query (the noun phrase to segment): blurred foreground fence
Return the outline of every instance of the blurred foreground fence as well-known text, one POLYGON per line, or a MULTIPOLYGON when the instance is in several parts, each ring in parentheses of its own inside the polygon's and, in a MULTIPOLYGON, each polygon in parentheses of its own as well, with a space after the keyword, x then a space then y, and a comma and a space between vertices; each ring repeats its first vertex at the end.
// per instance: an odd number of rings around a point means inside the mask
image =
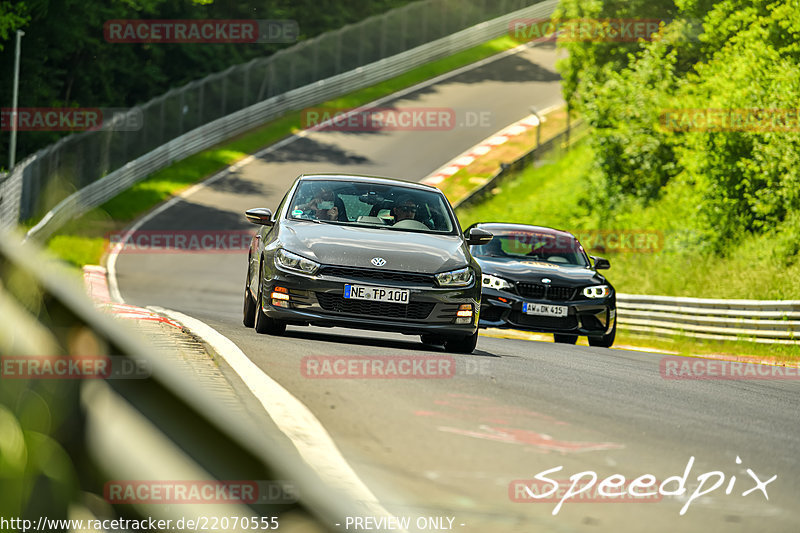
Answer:
POLYGON ((507 33, 510 21, 519 18, 540 18, 550 16, 558 0, 423 0, 313 38, 264 58, 233 67, 171 91, 113 119, 103 130, 71 135, 23 160, 6 176, 0 176, 0 229, 46 215, 29 234, 43 239, 68 220, 109 199, 155 171, 292 110, 298 110, 397 76, 425 63, 454 54, 507 33), (116 122, 128 124, 140 117, 141 129, 116 128, 116 122))
MULTIPOLYGON (((37 525, 39 518, 127 519, 196 520, 203 517, 211 523, 219 518, 219 531, 264 530, 263 518, 277 517, 281 531, 313 532, 334 530, 343 517, 364 515, 364 504, 326 486, 276 428, 257 426, 243 416, 233 416, 212 391, 206 390, 180 372, 175 363, 156 356, 129 328, 97 310, 77 282, 30 245, 19 245, 20 237, 0 230, 0 354, 3 358, 0 392, 0 449, 4 452, 0 466, 0 518, 19 517, 37 525), (297 501, 185 503, 119 503, 104 497, 105 483, 116 480, 189 480, 210 485, 229 480, 290 480, 297 501), (46 360, 62 359, 75 361, 77 357, 112 356, 149 370, 145 379, 97 379, 19 378, 9 375, 9 359, 31 357, 46 360)), ((40 532, 73 529, 39 524, 40 532)), ((202 526, 167 529, 192 531, 202 526)))
POLYGON ((741 340, 763 343, 800 344, 800 300, 767 300, 711 299, 623 294, 617 294, 618 318, 619 326, 631 332, 662 336, 683 336, 707 339, 736 341, 741 340))

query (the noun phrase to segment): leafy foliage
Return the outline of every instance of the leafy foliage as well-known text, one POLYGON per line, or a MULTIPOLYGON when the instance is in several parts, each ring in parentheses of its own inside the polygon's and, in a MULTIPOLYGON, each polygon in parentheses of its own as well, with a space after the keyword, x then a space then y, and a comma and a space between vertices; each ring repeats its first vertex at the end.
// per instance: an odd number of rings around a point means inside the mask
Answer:
MULTIPOLYGON (((121 19, 289 19, 298 21, 301 39, 312 37, 405 4, 411 0, 271 0, 266 2, 189 0, 3 0, 0 4, 0 64, 0 107, 10 107, 11 101, 14 58, 14 32, 23 28, 19 107, 128 107, 142 103, 175 87, 258 57, 269 55, 289 45, 260 43, 248 44, 125 44, 105 42, 103 30, 105 21, 121 19)), ((18 159, 58 139, 63 133, 27 132, 18 139, 18 159)), ((0 137, 0 153, 7 154, 7 135, 0 137)))
MULTIPOLYGON (((648 19, 673 16, 654 40, 631 43, 566 42, 571 58, 559 64, 566 79, 565 94, 594 127, 592 138, 594 158, 591 182, 593 187, 589 203, 601 219, 620 217, 635 206, 644 207, 666 195, 687 197, 694 207, 682 223, 698 236, 696 242, 711 251, 720 251, 749 233, 762 234, 784 222, 789 214, 800 208, 800 67, 800 11, 795 0, 678 0, 651 4, 627 2, 626 16, 648 19), (760 114, 766 127, 712 127, 696 120, 677 128, 669 122, 669 111, 681 111, 684 117, 696 116, 686 110, 736 111, 739 115, 760 114)), ((594 17, 618 11, 618 2, 565 0, 560 8, 567 14, 591 13, 594 17)))

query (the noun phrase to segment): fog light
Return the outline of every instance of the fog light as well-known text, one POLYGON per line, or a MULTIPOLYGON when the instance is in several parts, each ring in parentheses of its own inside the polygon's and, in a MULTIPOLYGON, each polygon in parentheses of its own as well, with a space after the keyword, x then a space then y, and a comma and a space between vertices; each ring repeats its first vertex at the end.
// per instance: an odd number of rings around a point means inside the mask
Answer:
POLYGON ((289 301, 290 297, 286 288, 282 287, 275 287, 274 291, 272 292, 271 297, 274 300, 285 300, 289 301))
POLYGON ((468 324, 472 322, 473 316, 473 308, 472 304, 461 304, 456 314, 455 324, 468 324))
POLYGON ((272 301, 272 305, 276 307, 286 308, 290 308, 290 304, 288 301, 282 300, 273 299, 272 301))

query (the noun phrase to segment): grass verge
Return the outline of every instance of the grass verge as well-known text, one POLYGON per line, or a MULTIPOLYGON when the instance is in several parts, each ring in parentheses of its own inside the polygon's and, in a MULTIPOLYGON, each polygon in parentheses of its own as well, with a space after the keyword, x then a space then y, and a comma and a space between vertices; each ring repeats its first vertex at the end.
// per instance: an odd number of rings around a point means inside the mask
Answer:
POLYGON ((545 120, 540 126, 533 128, 511 138, 504 143, 495 147, 485 155, 477 158, 471 163, 447 178, 437 186, 444 192, 452 204, 456 204, 491 178, 499 169, 502 163, 509 163, 520 157, 536 146, 537 130, 541 128, 540 141, 543 143, 560 133, 566 128, 566 110, 564 106, 551 111, 545 115, 545 120))
MULTIPOLYGON (((257 151, 301 129, 301 110, 296 110, 236 138, 189 157, 155 173, 106 203, 67 224, 48 240, 47 246, 50 251, 68 263, 77 267, 99 263, 107 245, 106 234, 122 229, 155 206, 205 178, 257 151)), ((319 107, 344 108, 357 107, 434 77, 518 46, 518 42, 506 35, 445 58, 423 65, 392 79, 320 104, 319 107)))

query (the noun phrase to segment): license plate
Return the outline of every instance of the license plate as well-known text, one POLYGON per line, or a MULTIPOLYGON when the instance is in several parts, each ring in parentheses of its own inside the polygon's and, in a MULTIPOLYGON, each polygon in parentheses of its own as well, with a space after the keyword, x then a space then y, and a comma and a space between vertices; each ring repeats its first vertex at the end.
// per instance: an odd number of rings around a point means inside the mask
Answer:
POLYGON ((530 315, 561 317, 566 317, 568 313, 568 306, 561 306, 544 304, 528 303, 523 303, 523 313, 530 315))
POLYGON ((355 285, 347 285, 344 288, 344 298, 349 299, 370 300, 375 301, 408 304, 410 291, 405 289, 400 289, 384 287, 378 287, 355 285))

